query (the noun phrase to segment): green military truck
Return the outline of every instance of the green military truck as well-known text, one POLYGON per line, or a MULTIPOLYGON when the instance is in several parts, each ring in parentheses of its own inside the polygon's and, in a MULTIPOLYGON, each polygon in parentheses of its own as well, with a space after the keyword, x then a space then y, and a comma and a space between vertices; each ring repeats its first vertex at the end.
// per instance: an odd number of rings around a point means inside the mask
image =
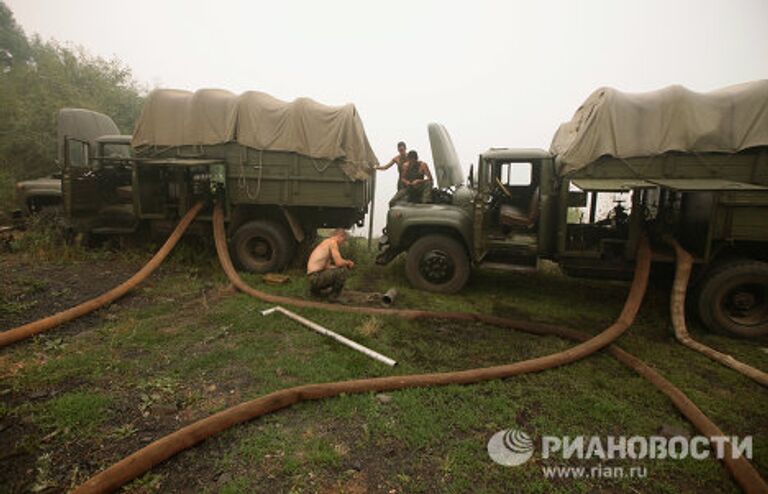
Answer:
POLYGON ((700 95, 676 86, 644 94, 626 94, 607 88, 596 91, 555 136, 551 150, 495 148, 482 153, 466 184, 449 136, 442 126, 431 123, 429 130, 438 185, 442 191, 439 203, 397 205, 389 211, 377 261, 384 265, 401 253, 406 253, 405 272, 412 286, 435 292, 456 292, 466 284, 472 267, 512 270, 534 270, 542 259, 556 261, 568 275, 619 279, 631 276, 637 244, 643 233, 652 238, 655 264, 674 264, 674 254, 662 239, 675 238, 694 256, 698 267, 695 278, 698 313, 705 325, 748 337, 768 334, 768 81, 760 81, 700 95))
POLYGON ((144 227, 159 231, 170 230, 181 216, 199 200, 210 204, 191 228, 200 231, 209 228, 213 200, 223 201, 233 258, 240 268, 257 273, 280 270, 292 260, 299 244, 313 239, 318 228, 362 226, 371 198, 371 168, 377 164, 355 106, 328 107, 303 97, 288 104, 263 93, 252 91, 237 95, 222 90, 208 89, 199 91, 155 90, 149 95, 132 136, 106 137, 103 144, 121 142, 124 151, 99 146, 103 141, 66 135, 63 145, 63 183, 64 211, 74 232, 101 234, 127 234, 144 227))
POLYGON ((124 157, 130 156, 130 136, 123 136, 114 122, 109 116, 89 110, 76 108, 64 108, 59 111, 57 117, 57 133, 58 149, 56 163, 61 170, 48 176, 16 183, 16 200, 19 215, 23 216, 51 210, 60 211, 63 205, 62 186, 62 167, 65 161, 65 143, 69 138, 88 143, 91 150, 89 166, 98 168, 100 162, 93 158, 109 155, 124 157))

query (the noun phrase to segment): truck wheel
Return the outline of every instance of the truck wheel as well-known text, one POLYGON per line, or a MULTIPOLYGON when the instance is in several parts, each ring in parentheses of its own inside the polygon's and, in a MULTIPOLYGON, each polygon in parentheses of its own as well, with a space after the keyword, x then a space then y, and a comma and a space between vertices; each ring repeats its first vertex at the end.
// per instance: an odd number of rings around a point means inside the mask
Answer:
POLYGON ((768 263, 748 260, 733 260, 720 265, 705 277, 700 289, 698 301, 698 312, 703 323, 712 330, 723 330, 742 337, 760 337, 768 334, 768 263))
POLYGON ((466 250, 460 242, 446 235, 434 234, 424 236, 415 242, 408 250, 405 269, 408 280, 416 288, 439 293, 454 293, 460 290, 466 283, 470 274, 470 266, 466 250))
POLYGON ((232 255, 238 268, 255 273, 263 273, 279 271, 285 268, 292 258, 295 248, 294 242, 284 227, 278 224, 266 221, 252 221, 242 224, 237 230, 231 241, 232 255))

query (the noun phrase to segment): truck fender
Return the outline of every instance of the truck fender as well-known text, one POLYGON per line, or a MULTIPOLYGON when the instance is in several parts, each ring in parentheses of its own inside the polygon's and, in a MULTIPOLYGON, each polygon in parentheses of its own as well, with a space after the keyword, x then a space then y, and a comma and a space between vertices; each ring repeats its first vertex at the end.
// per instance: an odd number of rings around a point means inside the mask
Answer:
POLYGON ((296 217, 296 215, 284 206, 280 206, 280 208, 283 213, 287 223, 296 241, 300 243, 304 240, 306 236, 300 222, 296 217))
POLYGON ((412 242, 422 235, 430 233, 446 233, 451 234, 461 239, 464 244, 468 254, 472 258, 474 253, 472 238, 472 219, 463 211, 446 209, 439 215, 425 215, 423 218, 418 216, 404 218, 402 225, 401 238, 396 239, 396 243, 405 247, 401 250, 406 250, 412 242), (404 240, 408 245, 403 244, 404 240))

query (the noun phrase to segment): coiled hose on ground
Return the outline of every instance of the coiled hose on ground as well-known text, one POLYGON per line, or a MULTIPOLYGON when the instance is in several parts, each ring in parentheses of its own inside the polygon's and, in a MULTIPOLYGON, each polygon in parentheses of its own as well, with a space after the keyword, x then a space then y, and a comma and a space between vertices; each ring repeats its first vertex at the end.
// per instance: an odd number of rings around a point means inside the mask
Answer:
POLYGON ((677 259, 675 277, 670 300, 670 311, 676 339, 685 346, 701 353, 709 358, 750 378, 764 386, 768 386, 768 373, 762 371, 746 364, 729 355, 718 351, 693 339, 688 332, 685 317, 685 302, 687 288, 692 268, 693 260, 692 256, 675 240, 670 240, 670 244, 674 247, 677 259))
MULTIPOLYGON (((601 333, 594 337, 575 331, 548 325, 518 321, 490 315, 453 312, 442 312, 354 307, 323 303, 272 295, 252 288, 241 279, 232 265, 227 248, 222 208, 218 205, 214 211, 214 234, 217 252, 222 266, 231 282, 240 290, 265 302, 335 311, 396 316, 412 319, 431 318, 462 320, 474 320, 543 335, 554 335, 582 342, 568 350, 516 363, 485 368, 439 373, 385 377, 306 385, 280 390, 230 408, 189 425, 152 443, 92 477, 74 491, 79 494, 111 492, 176 454, 236 424, 251 420, 302 401, 337 396, 343 393, 378 392, 414 387, 473 383, 544 370, 573 362, 607 346, 612 355, 647 379, 671 399, 674 405, 706 436, 724 436, 723 432, 697 408, 681 391, 643 362, 610 343, 624 332, 634 320, 646 289, 650 268, 650 250, 646 241, 642 241, 639 249, 634 278, 625 305, 617 321, 601 333)), ((768 486, 745 457, 731 458, 731 445, 726 442, 725 464, 740 486, 748 493, 768 492, 768 486)))
POLYGON ((149 276, 163 261, 176 245, 188 227, 203 207, 203 202, 194 205, 184 216, 164 244, 148 262, 141 269, 125 282, 95 298, 91 299, 76 306, 45 318, 8 330, 0 332, 0 348, 49 330, 94 311, 113 302, 130 291, 149 276))

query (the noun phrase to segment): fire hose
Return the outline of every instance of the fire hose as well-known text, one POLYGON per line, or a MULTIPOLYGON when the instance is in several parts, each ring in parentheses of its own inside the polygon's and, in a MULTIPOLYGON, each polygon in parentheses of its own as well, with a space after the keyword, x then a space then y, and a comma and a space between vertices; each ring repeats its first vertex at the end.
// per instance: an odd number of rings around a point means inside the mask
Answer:
MULTIPOLYGON (((274 295, 254 289, 242 280, 235 270, 228 253, 222 208, 218 206, 214 209, 213 224, 216 247, 222 267, 235 287, 264 302, 342 312, 396 316, 411 319, 433 318, 481 322, 542 335, 555 335, 581 342, 564 351, 520 362, 490 367, 449 372, 385 377, 306 385, 280 390, 235 406, 193 423, 157 440, 90 478, 73 492, 80 494, 111 492, 178 453, 230 427, 282 409, 302 401, 320 399, 348 393, 377 392, 416 387, 474 383, 540 371, 574 362, 606 347, 614 357, 647 379, 666 395, 705 437, 724 436, 721 430, 677 388, 642 361, 610 343, 626 331, 636 316, 646 289, 650 268, 650 249, 645 238, 641 241, 636 262, 635 275, 624 307, 619 317, 610 327, 593 337, 576 331, 549 325, 518 321, 490 315, 454 312, 385 309, 345 306, 304 300, 274 295)), ((748 493, 768 492, 768 485, 744 456, 733 458, 731 443, 726 441, 723 461, 740 486, 748 493)))
POLYGON ((675 277, 670 302, 671 317, 675 333, 676 339, 685 346, 703 354, 712 360, 737 371, 764 386, 768 386, 768 373, 762 371, 746 364, 729 355, 718 351, 693 339, 688 332, 685 319, 685 304, 686 292, 691 272, 693 260, 691 255, 675 240, 670 241, 675 250, 677 259, 675 277))
POLYGON ((121 284, 97 297, 89 300, 71 308, 47 317, 0 333, 0 348, 49 330, 94 311, 120 298, 130 291, 147 278, 163 261, 172 250, 203 206, 202 202, 194 205, 184 216, 164 244, 144 266, 130 278, 121 284))

